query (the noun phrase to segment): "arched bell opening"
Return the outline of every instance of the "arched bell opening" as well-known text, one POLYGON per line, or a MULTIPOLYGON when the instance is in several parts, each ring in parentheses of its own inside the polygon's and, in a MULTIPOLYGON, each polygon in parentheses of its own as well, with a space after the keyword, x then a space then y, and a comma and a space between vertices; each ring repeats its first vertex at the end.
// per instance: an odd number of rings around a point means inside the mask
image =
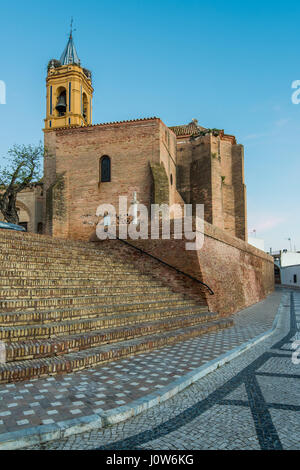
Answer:
POLYGON ((82 97, 83 103, 83 116, 86 121, 87 121, 88 117, 88 99, 86 93, 83 93, 83 99, 82 97))
POLYGON ((58 117, 59 116, 64 116, 66 113, 67 108, 66 93, 66 89, 63 87, 59 87, 57 91, 57 100, 55 109, 56 109, 58 117))

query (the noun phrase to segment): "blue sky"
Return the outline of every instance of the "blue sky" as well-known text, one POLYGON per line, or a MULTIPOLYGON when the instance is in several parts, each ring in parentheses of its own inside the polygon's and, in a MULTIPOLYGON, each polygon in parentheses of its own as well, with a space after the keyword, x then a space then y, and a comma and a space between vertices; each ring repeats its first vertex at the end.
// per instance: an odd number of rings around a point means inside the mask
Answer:
POLYGON ((109 2, 100 0, 43 2, 32 0, 1 3, 0 56, 0 80, 5 81, 7 88, 7 105, 0 105, 0 161, 4 161, 8 149, 15 143, 37 143, 42 137, 42 129, 45 112, 45 82, 47 62, 52 58, 59 58, 67 42, 71 15, 77 30, 74 34, 76 48, 83 65, 92 70, 95 89, 93 123, 158 116, 168 125, 184 124, 196 117, 203 126, 221 128, 233 135, 245 146, 245 176, 247 187, 249 230, 257 229, 257 237, 265 239, 267 250, 289 247, 288 237, 300 251, 299 183, 300 165, 300 105, 291 104, 292 82, 300 78, 299 24, 300 2, 218 1, 210 2, 195 0, 116 0, 109 2))

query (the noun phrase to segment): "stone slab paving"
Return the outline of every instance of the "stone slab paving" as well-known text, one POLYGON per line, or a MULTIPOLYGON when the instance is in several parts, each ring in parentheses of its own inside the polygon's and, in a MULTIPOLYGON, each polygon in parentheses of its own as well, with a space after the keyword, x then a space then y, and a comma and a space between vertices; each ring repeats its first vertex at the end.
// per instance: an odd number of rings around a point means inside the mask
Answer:
MULTIPOLYGON (((48 425, 70 419, 92 415, 130 403, 135 400, 156 391, 180 377, 198 368, 207 362, 266 331, 271 327, 281 299, 281 292, 277 291, 262 302, 240 312, 234 316, 235 323, 234 327, 214 333, 207 334, 176 345, 170 346, 154 351, 111 363, 107 365, 67 375, 34 380, 15 384, 0 385, 0 441, 3 433, 29 429, 35 426, 48 425)), ((111 427, 98 432, 115 433, 111 427)), ((85 443, 86 433, 80 437, 85 443)), ((123 428, 126 423, 121 423, 118 427, 123 428)), ((69 438, 73 443, 75 436, 69 438)), ((247 413, 246 406, 243 412, 247 413)), ((225 411, 220 414, 226 415, 225 411)))

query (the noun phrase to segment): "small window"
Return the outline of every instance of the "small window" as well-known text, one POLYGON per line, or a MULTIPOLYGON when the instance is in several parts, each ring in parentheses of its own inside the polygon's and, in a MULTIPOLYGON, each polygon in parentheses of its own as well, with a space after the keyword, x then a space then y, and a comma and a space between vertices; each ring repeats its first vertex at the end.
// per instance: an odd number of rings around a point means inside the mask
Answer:
POLYGON ((171 173, 170 178, 170 182, 172 186, 173 184, 173 176, 171 173))
POLYGON ((297 276, 295 273, 293 276, 293 280, 296 285, 297 282, 297 276))
POLYGON ((102 156, 100 160, 100 182, 110 182, 111 180, 111 161, 110 157, 106 156, 102 156))

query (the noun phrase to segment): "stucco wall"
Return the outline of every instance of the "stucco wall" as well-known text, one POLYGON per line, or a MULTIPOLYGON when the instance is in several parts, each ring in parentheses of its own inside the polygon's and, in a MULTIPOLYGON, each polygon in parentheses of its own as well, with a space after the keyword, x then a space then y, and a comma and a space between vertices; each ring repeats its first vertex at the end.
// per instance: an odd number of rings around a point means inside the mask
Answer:
POLYGON ((300 287, 300 265, 292 265, 294 266, 290 266, 281 268, 281 283, 284 285, 288 285, 294 287, 300 287), (296 276, 295 280, 294 276, 296 276))

